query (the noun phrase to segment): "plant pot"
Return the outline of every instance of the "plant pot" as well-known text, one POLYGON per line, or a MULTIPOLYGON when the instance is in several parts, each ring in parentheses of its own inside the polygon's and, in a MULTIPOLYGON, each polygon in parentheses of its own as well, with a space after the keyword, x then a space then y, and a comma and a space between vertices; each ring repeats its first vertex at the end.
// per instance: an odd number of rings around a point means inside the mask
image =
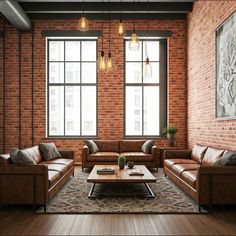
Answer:
POLYGON ((126 163, 126 159, 125 156, 119 156, 118 159, 118 165, 120 169, 124 169, 126 163))
POLYGON ((167 138, 168 136, 169 146, 173 147, 176 146, 176 135, 174 134, 169 134, 168 133, 167 138))

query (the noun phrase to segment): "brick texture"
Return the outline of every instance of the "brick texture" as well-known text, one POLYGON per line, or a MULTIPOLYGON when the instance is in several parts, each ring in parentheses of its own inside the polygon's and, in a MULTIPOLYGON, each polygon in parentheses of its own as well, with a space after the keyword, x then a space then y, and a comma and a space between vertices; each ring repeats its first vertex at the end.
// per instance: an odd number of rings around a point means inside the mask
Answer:
POLYGON ((194 4, 193 12, 188 16, 188 99, 188 121, 187 125, 188 129, 188 144, 190 148, 196 143, 222 148, 236 150, 236 120, 215 120, 215 84, 216 78, 215 55, 215 31, 220 24, 236 10, 236 1, 199 1, 194 4))
MULTIPOLYGON (((168 73, 168 124, 176 125, 179 130, 177 137, 177 144, 181 147, 185 147, 187 143, 186 132, 186 123, 187 105, 186 101, 187 93, 186 89, 187 85, 186 75, 187 70, 186 66, 187 62, 187 47, 186 43, 187 35, 187 24, 186 20, 150 20, 150 30, 171 30, 173 35, 168 41, 169 64, 168 73)), ((111 50, 116 66, 116 70, 111 74, 98 73, 98 139, 122 139, 124 127, 124 95, 123 82, 124 84, 123 71, 124 67, 123 63, 123 40, 115 34, 115 29, 118 21, 111 21, 111 50)), ((41 30, 73 30, 77 29, 78 20, 69 20, 38 20, 34 21, 35 27, 34 72, 35 76, 34 99, 35 117, 34 115, 35 143, 44 142, 54 142, 58 147, 65 148, 71 148, 76 152, 76 161, 81 161, 81 151, 84 141, 82 140, 46 140, 46 40, 41 34, 41 30)), ((6 123, 4 124, 6 128, 6 153, 14 146, 19 146, 19 129, 18 122, 19 118, 18 114, 19 94, 18 83, 19 79, 18 72, 18 32, 11 26, 6 23, 6 72, 7 76, 6 101, 6 123)), ((22 36, 22 109, 22 133, 21 138, 22 148, 31 146, 31 124, 32 120, 31 115, 32 108, 31 97, 32 92, 31 87, 31 33, 23 33, 22 36)), ((101 29, 101 21, 93 19, 90 23, 90 29, 101 29)), ((146 30, 146 20, 137 20, 137 30, 146 30)), ((105 49, 106 53, 108 49, 108 28, 106 24, 104 28, 105 49)), ((157 146, 167 145, 167 139, 161 138, 156 141, 157 146)), ((125 21, 128 30, 132 30, 132 22, 125 21)), ((101 37, 98 40, 98 54, 101 50, 101 37)), ((0 75, 0 88, 2 92, 2 69, 0 75)), ((0 125, 2 128, 2 115, 0 125)), ((0 107, 2 112, 2 101, 0 107)), ((2 57, 0 53, 1 59, 2 63, 2 57)))

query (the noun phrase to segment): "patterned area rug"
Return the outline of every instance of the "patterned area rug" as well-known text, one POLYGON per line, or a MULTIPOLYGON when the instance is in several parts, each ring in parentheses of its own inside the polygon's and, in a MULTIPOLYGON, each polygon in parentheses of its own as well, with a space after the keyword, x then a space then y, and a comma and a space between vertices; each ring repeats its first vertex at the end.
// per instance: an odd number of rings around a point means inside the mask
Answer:
MULTIPOLYGON (((155 195, 155 198, 145 198, 144 195, 148 193, 144 184, 96 184, 94 194, 104 194, 110 197, 105 197, 93 199, 88 199, 88 194, 92 184, 87 182, 87 178, 89 174, 80 171, 75 177, 70 179, 47 205, 47 213, 86 214, 94 214, 107 213, 111 214, 132 213, 140 213, 144 214, 157 213, 198 213, 198 205, 170 180, 157 172, 153 172, 153 174, 158 181, 149 185, 155 195), (130 197, 122 197, 119 195, 127 195, 130 197)), ((43 213, 43 209, 41 206, 37 211, 37 213, 43 213)))

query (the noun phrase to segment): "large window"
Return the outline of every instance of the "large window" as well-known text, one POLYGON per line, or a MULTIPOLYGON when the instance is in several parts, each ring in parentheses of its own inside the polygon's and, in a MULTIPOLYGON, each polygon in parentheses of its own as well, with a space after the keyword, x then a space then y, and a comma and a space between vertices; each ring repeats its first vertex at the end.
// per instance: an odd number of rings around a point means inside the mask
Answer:
POLYGON ((135 51, 129 50, 129 43, 128 39, 125 43, 125 136, 159 136, 166 123, 166 93, 167 75, 166 77, 167 63, 166 40, 147 40, 141 41, 139 50, 135 51), (144 71, 144 65, 147 53, 148 55, 152 69, 152 76, 146 77, 144 71))
POLYGON ((69 136, 97 136, 97 54, 97 40, 87 40, 75 39, 61 40, 48 39, 48 56, 47 60, 48 76, 47 82, 48 104, 48 124, 47 131, 49 137, 58 136, 64 137, 69 136))

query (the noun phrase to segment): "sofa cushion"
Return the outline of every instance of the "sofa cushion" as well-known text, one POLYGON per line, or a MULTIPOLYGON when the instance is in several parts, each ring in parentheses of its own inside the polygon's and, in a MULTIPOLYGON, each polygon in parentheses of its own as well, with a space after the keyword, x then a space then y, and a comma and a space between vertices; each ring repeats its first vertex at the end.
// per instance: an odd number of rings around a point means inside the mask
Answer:
POLYGON ((146 142, 142 145, 141 150, 143 153, 150 154, 151 153, 151 149, 155 142, 155 140, 146 140, 148 141, 144 141, 146 142))
POLYGON ((236 165, 236 152, 231 152, 227 151, 229 152, 224 152, 223 156, 214 162, 214 165, 223 166, 231 166, 236 165))
POLYGON ((66 159, 60 158, 61 159, 57 159, 46 161, 41 162, 40 164, 53 164, 66 165, 70 168, 74 166, 74 160, 70 159, 66 159))
POLYGON ((196 184, 197 174, 197 170, 189 170, 187 171, 183 171, 181 175, 181 179, 182 179, 188 184, 195 189, 196 189, 196 184))
POLYGON ((127 152, 141 152, 141 149, 146 140, 121 140, 120 143, 120 153, 127 152))
POLYGON ((192 159, 198 162, 199 163, 201 163, 205 153, 207 149, 207 147, 206 146, 202 146, 197 144, 193 147, 191 155, 191 159, 192 159))
POLYGON ((53 143, 40 143, 39 145, 39 149, 41 152, 44 160, 52 160, 58 158, 62 158, 61 154, 58 151, 55 144, 53 143))
POLYGON ((93 142, 95 142, 98 148, 98 151, 101 152, 114 152, 119 153, 119 141, 113 140, 96 140, 93 142))
POLYGON ((12 164, 12 162, 10 158, 10 154, 3 154, 1 155, 0 156, 0 164, 12 164))
POLYGON ((32 153, 25 150, 20 150, 17 148, 13 148, 10 153, 10 155, 11 161, 15 164, 37 164, 33 158, 31 154, 32 153))
POLYGON ((115 152, 98 152, 94 154, 90 154, 87 159, 89 161, 99 161, 104 162, 109 161, 113 161, 117 162, 118 160, 118 158, 119 154, 115 152))
POLYGON ((139 162, 152 161, 154 160, 154 157, 150 154, 146 154, 142 152, 126 152, 119 154, 122 155, 126 157, 126 161, 132 161, 137 162, 135 161, 139 162))
POLYGON ((210 147, 209 147, 206 152, 203 158, 202 163, 203 164, 207 164, 209 165, 214 164, 215 161, 222 157, 223 154, 225 150, 217 149, 210 147))
MULTIPOLYGON (((47 166, 49 171, 58 171, 61 175, 62 176, 66 174, 69 168, 67 165, 57 164, 44 164, 46 163, 42 164, 45 165, 47 166)), ((42 163, 40 163, 41 166, 42 163)))
POLYGON ((194 160, 190 159, 166 159, 164 162, 164 166, 170 169, 172 165, 177 164, 198 164, 198 162, 194 160))
POLYGON ((183 171, 190 170, 196 170, 198 169, 200 165, 198 164, 174 164, 176 165, 172 165, 171 168, 172 172, 173 172, 178 176, 180 177, 183 171))
POLYGON ((49 188, 54 187, 52 186, 56 184, 55 183, 59 181, 61 177, 60 172, 51 170, 49 171, 48 172, 49 186, 49 188))
POLYGON ((87 145, 89 149, 89 153, 93 154, 94 153, 98 152, 99 150, 97 144, 92 140, 85 140, 85 144, 87 145))

